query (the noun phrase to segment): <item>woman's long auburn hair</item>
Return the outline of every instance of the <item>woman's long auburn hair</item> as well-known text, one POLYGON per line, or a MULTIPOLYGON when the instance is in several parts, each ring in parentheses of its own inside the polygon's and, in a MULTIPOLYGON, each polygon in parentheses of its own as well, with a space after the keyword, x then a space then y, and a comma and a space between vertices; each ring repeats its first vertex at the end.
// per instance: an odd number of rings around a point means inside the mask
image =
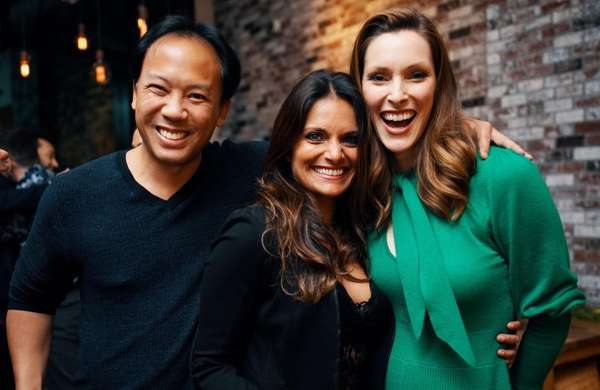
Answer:
MULTIPOLYGON (((382 34, 407 30, 415 32, 425 39, 429 45, 435 70, 436 86, 431 112, 425 129, 417 146, 419 150, 416 158, 415 167, 418 179, 418 193, 421 200, 436 214, 449 220, 457 220, 463 212, 468 201, 469 181, 476 168, 476 144, 475 135, 464 123, 459 104, 456 81, 453 73, 444 41, 433 22, 417 10, 411 9, 391 9, 383 12, 369 18, 362 27, 356 39, 351 58, 350 73, 357 84, 362 87, 366 52, 369 45, 374 38, 382 34)), ((370 193, 362 200, 365 207, 374 207, 370 220, 372 229, 381 229, 389 224, 391 213, 391 197, 393 189, 393 175, 396 170, 396 158, 378 139, 372 146, 370 169, 368 178, 370 193)), ((369 125, 372 129, 375 125, 370 121, 369 125)))
POLYGON ((368 135, 366 107, 358 88, 347 74, 319 70, 306 75, 293 89, 283 103, 275 120, 262 176, 259 180, 258 204, 264 206, 266 217, 266 229, 261 240, 265 250, 281 262, 280 283, 284 292, 303 301, 315 303, 333 288, 337 279, 343 277, 354 279, 347 273, 350 263, 359 262, 364 268, 366 256, 366 235, 359 206, 359 188, 364 187, 356 182, 356 175, 348 191, 336 200, 336 209, 331 225, 327 225, 320 217, 314 196, 295 179, 292 173, 291 164, 293 147, 300 140, 310 109, 320 100, 333 97, 348 102, 353 108, 359 133, 358 156, 355 170, 360 171, 368 167, 366 149, 368 135))

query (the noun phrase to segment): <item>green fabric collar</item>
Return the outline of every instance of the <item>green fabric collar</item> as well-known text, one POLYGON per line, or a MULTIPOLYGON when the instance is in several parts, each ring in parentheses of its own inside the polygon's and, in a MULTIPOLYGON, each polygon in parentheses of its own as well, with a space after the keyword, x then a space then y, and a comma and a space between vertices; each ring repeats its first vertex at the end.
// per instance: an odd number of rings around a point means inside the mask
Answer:
POLYGON ((416 338, 419 339, 423 330, 425 315, 428 315, 435 334, 446 343, 469 365, 475 366, 475 358, 445 267, 442 254, 427 211, 418 196, 414 171, 410 171, 405 174, 396 175, 395 182, 397 189, 393 195, 392 225, 397 226, 402 223, 410 223, 413 229, 417 253, 416 258, 402 258, 402 254, 398 250, 398 241, 408 238, 397 235, 398 229, 394 229, 394 240, 396 244, 396 254, 398 267, 402 267, 402 283, 410 321, 416 338), (406 207, 411 220, 400 220, 396 209, 403 202, 406 207))

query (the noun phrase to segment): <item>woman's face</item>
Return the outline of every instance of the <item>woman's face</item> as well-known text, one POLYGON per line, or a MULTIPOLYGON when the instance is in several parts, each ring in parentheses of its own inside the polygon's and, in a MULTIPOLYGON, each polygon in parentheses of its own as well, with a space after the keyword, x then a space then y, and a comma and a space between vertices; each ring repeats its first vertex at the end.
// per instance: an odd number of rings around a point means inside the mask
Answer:
POLYGON ((426 40, 417 33, 409 30, 380 34, 372 40, 366 49, 364 72, 362 76, 362 91, 378 135, 384 146, 394 154, 398 160, 401 169, 405 170, 413 167, 417 152, 416 146, 426 127, 431 111, 436 85, 435 71, 430 48, 426 40))
POLYGON ((358 152, 359 131, 353 108, 348 102, 335 96, 328 96, 315 102, 308 113, 303 131, 292 150, 291 165, 293 175, 297 182, 314 195, 322 205, 331 205, 334 200, 348 189, 354 176, 358 152))

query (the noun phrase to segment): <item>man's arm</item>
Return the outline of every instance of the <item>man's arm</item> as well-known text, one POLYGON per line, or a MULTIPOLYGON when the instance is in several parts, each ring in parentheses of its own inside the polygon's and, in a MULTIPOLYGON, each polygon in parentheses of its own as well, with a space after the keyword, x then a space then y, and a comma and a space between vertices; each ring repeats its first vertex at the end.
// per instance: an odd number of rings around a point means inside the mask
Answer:
POLYGON ((51 319, 72 283, 73 277, 77 272, 63 248, 64 236, 62 205, 58 193, 62 187, 58 184, 49 187, 42 197, 28 237, 21 249, 10 284, 7 323, 7 332, 14 368, 16 382, 18 390, 40 389, 49 348, 51 319))
POLYGON ((43 376, 49 352, 52 316, 47 314, 16 310, 8 310, 6 323, 8 340, 13 368, 15 378, 16 390, 28 390, 41 389, 43 376))

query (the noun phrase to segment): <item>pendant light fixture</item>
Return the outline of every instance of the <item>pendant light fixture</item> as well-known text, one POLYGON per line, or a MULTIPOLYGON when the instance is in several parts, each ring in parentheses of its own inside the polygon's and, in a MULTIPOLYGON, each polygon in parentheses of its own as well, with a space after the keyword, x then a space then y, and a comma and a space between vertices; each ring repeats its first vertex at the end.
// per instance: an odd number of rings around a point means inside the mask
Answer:
POLYGON ((94 68, 95 78, 96 82, 101 85, 104 85, 108 83, 108 72, 106 64, 104 62, 104 53, 102 49, 98 49, 96 52, 96 60, 94 64, 94 68))
POLYGON ((79 23, 78 28, 78 34, 76 39, 76 43, 78 50, 83 51, 87 50, 88 48, 88 41, 87 37, 85 33, 85 27, 84 23, 79 23))
POLYGON ((30 74, 30 58, 28 53, 25 49, 20 52, 20 74, 23 78, 27 78, 30 74))
POLYGON ((143 1, 137 7, 138 11, 137 24, 139 30, 139 34, 140 38, 144 36, 148 29, 148 9, 145 5, 143 1))
POLYGON ((94 75, 96 83, 100 85, 106 85, 109 81, 110 75, 108 67, 104 60, 104 52, 102 48, 101 33, 101 19, 100 0, 97 0, 97 24, 98 22, 97 30, 98 48, 96 51, 96 60, 93 65, 94 75))
POLYGON ((20 53, 19 66, 19 70, 21 77, 25 78, 29 77, 31 71, 30 64, 30 56, 26 49, 26 38, 25 21, 25 17, 23 14, 22 19, 22 27, 21 31, 22 35, 22 49, 20 53))

